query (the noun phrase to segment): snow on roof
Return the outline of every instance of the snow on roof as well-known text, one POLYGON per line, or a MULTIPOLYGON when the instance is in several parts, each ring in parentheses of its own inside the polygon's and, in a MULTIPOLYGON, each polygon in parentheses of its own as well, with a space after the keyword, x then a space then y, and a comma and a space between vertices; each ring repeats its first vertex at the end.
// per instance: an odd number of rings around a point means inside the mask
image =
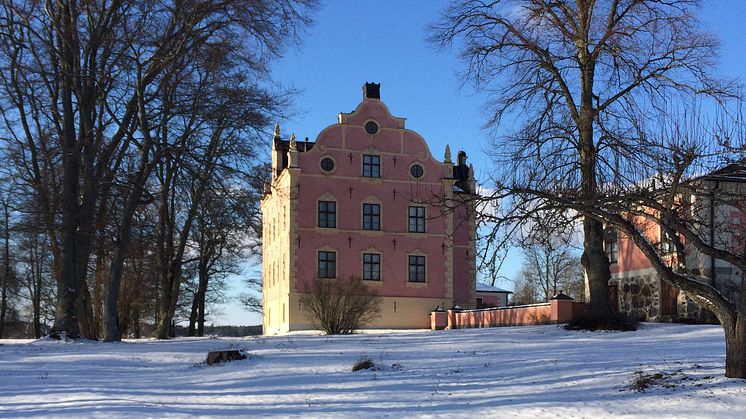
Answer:
POLYGON ((482 282, 477 282, 476 289, 477 292, 483 292, 504 293, 512 293, 514 292, 506 290, 493 286, 492 286, 482 282))

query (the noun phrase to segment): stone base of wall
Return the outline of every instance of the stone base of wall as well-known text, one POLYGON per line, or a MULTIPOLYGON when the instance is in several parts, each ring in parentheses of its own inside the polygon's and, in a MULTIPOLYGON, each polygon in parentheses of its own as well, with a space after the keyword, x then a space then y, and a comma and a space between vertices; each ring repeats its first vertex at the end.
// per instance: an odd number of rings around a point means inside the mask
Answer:
MULTIPOLYGON (((655 271, 651 269, 632 272, 627 276, 621 277, 617 275, 611 280, 616 283, 618 288, 618 305, 619 311, 641 321, 658 322, 681 322, 712 323, 717 321, 713 314, 700 306, 683 292, 679 291, 677 297, 675 313, 667 315, 662 313, 661 304, 661 281, 655 271)), ((722 282, 731 286, 720 291, 727 295, 730 293, 732 299, 736 281, 735 276, 722 282)))
POLYGON ((618 303, 619 311, 629 316, 642 321, 659 321, 663 320, 660 313, 660 288, 658 278, 653 272, 622 278, 617 278, 618 284, 618 303))

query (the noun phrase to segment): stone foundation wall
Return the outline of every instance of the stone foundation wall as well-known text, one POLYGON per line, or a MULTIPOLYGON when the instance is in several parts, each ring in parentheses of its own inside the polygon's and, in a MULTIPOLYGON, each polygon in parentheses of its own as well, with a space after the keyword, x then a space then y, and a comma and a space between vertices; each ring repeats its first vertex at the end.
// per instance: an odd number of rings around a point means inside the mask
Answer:
POLYGON ((644 321, 661 321, 660 310, 660 289, 658 277, 651 272, 629 277, 621 278, 617 278, 618 286, 619 311, 637 319, 644 321))
MULTIPOLYGON (((618 303, 619 311, 642 321, 659 322, 701 322, 708 323, 717 322, 716 318, 708 311, 700 306, 682 291, 678 292, 675 315, 663 315, 661 309, 661 287, 659 277, 651 270, 639 270, 641 271, 628 272, 629 276, 614 275, 612 281, 617 283, 618 291, 618 303)), ((736 269, 718 268, 718 284, 714 284, 723 294, 732 299, 737 298, 742 274, 736 269)))

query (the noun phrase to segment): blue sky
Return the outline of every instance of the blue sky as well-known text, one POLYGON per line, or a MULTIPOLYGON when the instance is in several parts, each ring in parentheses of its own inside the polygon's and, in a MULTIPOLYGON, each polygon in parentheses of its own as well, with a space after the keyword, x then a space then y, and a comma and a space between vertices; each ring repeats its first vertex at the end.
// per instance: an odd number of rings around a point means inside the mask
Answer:
MULTIPOLYGON (((298 138, 309 137, 312 141, 322 129, 336 122, 337 113, 352 111, 362 99, 362 85, 367 81, 381 83, 381 98, 395 116, 407 118, 407 127, 420 133, 428 142, 435 158, 441 158, 446 144, 450 144, 453 151, 464 148, 474 166, 477 179, 484 179, 491 165, 485 152, 491 134, 481 128, 487 118, 483 110, 486 97, 473 91, 457 74, 463 67, 457 59, 455 50, 438 51, 426 42, 426 26, 436 21, 448 3, 442 0, 378 0, 374 2, 359 0, 327 0, 314 15, 315 24, 308 29, 302 45, 287 51, 285 57, 272 65, 274 79, 284 87, 292 87, 299 91, 294 101, 291 119, 280 121, 283 133, 294 132, 298 138)), ((724 75, 744 79, 746 72, 746 0, 704 0, 700 15, 705 26, 721 38, 722 43, 720 72, 724 75)), ((261 324, 260 317, 242 310, 234 302, 223 306, 224 314, 215 320, 216 324, 261 324)), ((502 275, 511 278, 520 268, 521 258, 517 253, 506 261, 502 275)), ((241 293, 241 281, 236 279, 229 294, 241 293)), ((506 282, 496 285, 511 289, 513 284, 506 282)), ((269 159, 270 140, 268 136, 266 154, 269 159)))

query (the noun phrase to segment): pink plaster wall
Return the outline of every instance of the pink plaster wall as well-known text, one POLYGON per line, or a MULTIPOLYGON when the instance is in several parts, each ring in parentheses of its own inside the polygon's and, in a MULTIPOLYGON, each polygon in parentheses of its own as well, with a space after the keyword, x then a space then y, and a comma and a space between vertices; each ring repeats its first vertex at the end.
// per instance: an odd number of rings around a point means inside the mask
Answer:
POLYGON ((453 241, 454 247, 453 251, 454 291, 454 303, 463 306, 476 303, 472 298, 474 285, 470 285, 471 258, 474 256, 469 254, 473 251, 469 246, 469 227, 467 221, 467 210, 465 206, 459 206, 454 209, 454 228, 453 241))
MULTIPOLYGON (((414 202, 426 202, 443 195, 443 180, 446 166, 433 158, 424 140, 413 131, 399 129, 401 121, 391 116, 379 100, 369 99, 362 102, 354 113, 348 115, 347 124, 336 124, 328 127, 320 133, 313 148, 307 152, 299 153, 300 174, 297 191, 298 229, 296 241, 298 266, 295 289, 302 292, 316 276, 318 249, 327 249, 337 251, 337 277, 362 277, 362 255, 367 249, 381 253, 381 285, 374 288, 380 296, 444 298, 445 292, 445 256, 446 224, 438 207, 414 202), (317 229, 317 201, 325 194, 332 195, 337 203, 337 229, 317 229), (408 285, 408 255, 415 252, 426 255, 427 287, 408 285), (371 197, 381 203, 381 231, 362 231, 362 202, 371 197), (410 205, 426 206, 426 234, 408 233, 408 209, 410 205), (381 156, 381 179, 362 178, 362 154, 376 154, 381 156), (335 159, 335 169, 330 175, 320 169, 319 162, 326 155, 335 159), (362 126, 368 119, 379 123, 379 133, 373 136, 367 134, 362 126), (424 169, 424 175, 416 181, 410 174, 410 166, 418 162, 424 169)), ((455 258, 458 262, 454 270, 459 273, 454 292, 458 299, 468 298, 470 286, 465 251, 460 249, 455 258)), ((468 241, 468 233, 456 235, 468 241)), ((459 223, 462 229, 468 229, 467 223, 459 223)))
POLYGON ((554 323, 563 323, 571 320, 584 312, 584 304, 568 300, 553 300, 549 303, 526 306, 460 311, 448 310, 448 328, 473 328, 528 325, 554 323))

